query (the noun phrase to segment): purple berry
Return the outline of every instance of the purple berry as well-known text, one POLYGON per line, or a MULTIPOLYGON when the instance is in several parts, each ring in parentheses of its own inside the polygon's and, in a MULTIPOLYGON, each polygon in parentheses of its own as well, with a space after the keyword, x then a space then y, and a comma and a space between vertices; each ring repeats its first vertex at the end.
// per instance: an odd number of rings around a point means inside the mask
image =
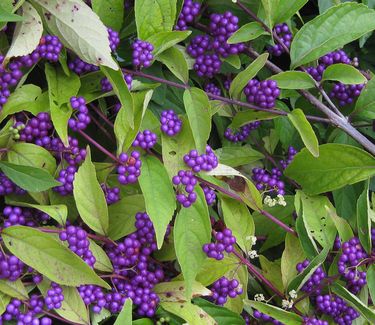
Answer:
POLYGON ((211 147, 207 145, 206 148, 206 152, 205 154, 199 155, 198 151, 196 150, 192 150, 187 154, 183 158, 186 165, 193 170, 193 172, 197 173, 201 171, 201 170, 206 171, 210 171, 217 167, 218 165, 218 160, 215 154, 211 148, 211 147))
POLYGON ((131 184, 137 182, 138 178, 140 175, 142 162, 140 158, 140 153, 137 151, 132 151, 129 157, 126 153, 121 153, 119 157, 120 164, 117 168, 118 178, 119 183, 123 185, 131 184))
POLYGON ((91 121, 91 118, 90 118, 88 109, 86 105, 86 100, 82 97, 71 97, 70 100, 70 104, 74 112, 77 112, 75 116, 75 118, 70 118, 68 122, 69 127, 74 131, 85 130, 91 121))
POLYGON ((222 306, 227 302, 228 297, 230 298, 234 298, 238 295, 242 294, 243 290, 240 285, 238 281, 239 280, 233 279, 231 280, 225 277, 221 277, 221 278, 214 282, 211 288, 212 293, 212 297, 211 297, 215 304, 222 306))
POLYGON ((176 24, 175 29, 178 30, 182 31, 187 29, 189 24, 193 23, 196 18, 199 14, 200 8, 201 8, 201 4, 197 2, 193 2, 192 0, 184 0, 183 6, 179 16, 176 24))
POLYGON ((151 43, 137 39, 132 45, 133 53, 133 58, 132 62, 135 67, 139 69, 143 67, 147 68, 147 67, 151 66, 151 64, 154 58, 152 52, 154 49, 153 45, 151 43))
POLYGON ((138 132, 138 133, 135 140, 133 142, 132 146, 135 147, 139 147, 145 150, 150 149, 156 144, 157 140, 157 135, 149 130, 145 130, 142 132, 138 132))
MULTIPOLYGON (((282 41, 285 46, 289 49, 290 47, 293 36, 287 24, 285 23, 281 23, 283 24, 279 24, 275 25, 274 29, 273 29, 276 34, 282 41)), ((276 45, 268 47, 268 52, 275 56, 279 56, 285 52, 284 48, 280 44, 276 44, 276 45)))
POLYGON ((165 110, 161 113, 160 122, 161 126, 160 127, 161 131, 168 136, 174 136, 180 133, 182 126, 182 122, 177 115, 173 110, 165 110))
POLYGON ((274 108, 276 100, 280 94, 280 90, 277 85, 277 82, 273 80, 269 80, 259 81, 255 79, 251 79, 248 83, 244 90, 246 97, 248 102, 259 106, 263 108, 274 108))

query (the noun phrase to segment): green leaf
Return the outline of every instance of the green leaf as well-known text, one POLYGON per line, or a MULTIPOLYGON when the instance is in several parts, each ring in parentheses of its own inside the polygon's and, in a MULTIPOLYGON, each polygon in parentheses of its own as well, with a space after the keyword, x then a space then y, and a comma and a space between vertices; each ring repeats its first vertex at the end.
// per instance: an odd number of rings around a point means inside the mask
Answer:
POLYGON ((308 63, 317 59, 327 53, 340 48, 354 40, 375 29, 375 11, 370 9, 364 5, 352 2, 348 2, 333 7, 306 23, 295 35, 292 43, 290 52, 292 69, 298 66, 308 63))
POLYGON ((370 265, 367 271, 367 282, 369 290, 370 295, 372 300, 374 301, 375 299, 375 265, 370 265))
POLYGON ((332 291, 339 296, 344 299, 347 303, 358 311, 364 317, 368 320, 370 324, 374 324, 375 322, 375 313, 364 304, 360 299, 338 283, 334 282, 331 286, 332 291))
POLYGON ((256 111, 251 109, 248 109, 248 110, 237 112, 233 119, 231 124, 229 127, 235 129, 254 121, 267 120, 277 118, 281 116, 272 113, 260 111, 256 111))
POLYGON ((279 4, 279 0, 261 0, 264 10, 266 17, 266 21, 269 28, 272 29, 274 25, 276 16, 277 14, 279 4))
POLYGON ((352 115, 354 115, 358 118, 373 119, 375 119, 375 78, 372 78, 367 84, 363 90, 362 90, 360 95, 356 102, 354 111, 353 111, 352 115))
POLYGON ((303 321, 302 317, 297 315, 297 314, 290 312, 288 312, 280 308, 261 302, 246 300, 244 303, 244 307, 246 311, 252 314, 252 309, 250 308, 253 308, 259 311, 272 317, 285 324, 292 325, 302 325, 303 321))
POLYGON ((287 114, 289 119, 300 135, 302 140, 306 147, 311 153, 315 157, 319 157, 319 145, 318 140, 313 129, 311 125, 307 119, 304 113, 301 109, 295 109, 290 113, 287 114))
POLYGON ((241 65, 241 60, 239 56, 240 55, 231 55, 229 56, 222 61, 227 63, 236 69, 240 69, 241 65))
POLYGON ((9 162, 18 165, 30 166, 39 168, 47 170, 52 176, 56 169, 56 162, 55 158, 51 155, 49 151, 40 146, 35 145, 30 143, 15 143, 10 149, 7 155, 9 162))
POLYGON ((16 299, 24 300, 28 299, 28 292, 27 292, 25 287, 20 278, 16 281, 9 281, 2 279, 0 279, 0 292, 1 292, 11 297, 18 298, 16 299))
POLYGON ((3 314, 5 312, 6 308, 9 303, 11 299, 11 297, 2 293, 1 291, 0 293, 0 314, 3 314))
POLYGON ((332 220, 336 227, 339 236, 341 241, 347 241, 354 237, 353 231, 348 223, 345 219, 339 217, 336 213, 335 209, 332 207, 325 206, 326 209, 329 215, 331 216, 332 220))
POLYGON ((93 0, 91 1, 93 11, 98 15, 100 19, 104 24, 106 26, 118 31, 121 29, 123 20, 124 12, 124 0, 93 0))
POLYGON ((75 52, 82 60, 91 64, 107 66, 113 69, 118 69, 117 65, 111 55, 111 50, 109 46, 108 32, 106 27, 95 13, 85 4, 80 0, 66 0, 62 2, 59 0, 34 0, 34 2, 40 5, 48 15, 49 19, 46 19, 47 25, 54 35, 57 35, 65 46, 75 52))
POLYGON ((261 266, 262 274, 281 292, 285 291, 284 290, 283 282, 282 280, 281 267, 280 260, 272 262, 270 261, 265 257, 261 255, 259 257, 259 261, 261 266))
POLYGON ((73 184, 73 193, 77 208, 80 215, 85 224, 93 230, 103 235, 107 235, 109 224, 108 209, 104 193, 97 179, 95 167, 91 160, 90 148, 87 146, 86 153, 86 157, 84 163, 79 168, 75 176, 73 184))
POLYGON ((13 226, 3 230, 2 233, 3 242, 9 251, 20 259, 26 264, 33 268, 53 281, 60 284, 70 286, 79 286, 85 284, 95 284, 110 289, 110 286, 97 275, 85 262, 69 249, 60 242, 48 234, 30 227, 20 226, 13 226))
POLYGON ((188 65, 184 55, 183 55, 181 51, 174 47, 171 47, 162 53, 158 55, 157 60, 161 62, 180 80, 185 83, 188 83, 189 77, 188 65))
POLYGON ((186 31, 174 31, 160 32, 156 34, 154 34, 147 38, 146 41, 150 43, 154 46, 153 55, 156 57, 163 52, 173 46, 179 43, 187 38, 191 33, 192 32, 188 30, 186 31))
POLYGON ((135 17, 137 29, 137 34, 139 39, 145 40, 151 36, 157 33, 165 31, 171 31, 173 29, 177 11, 176 6, 176 0, 137 0, 135 3, 135 17))
POLYGON ((169 312, 178 316, 186 321, 190 325, 216 325, 215 320, 206 312, 201 308, 188 302, 161 302, 160 304, 162 308, 169 312))
POLYGON ((32 84, 28 84, 22 86, 18 88, 12 93, 8 99, 6 104, 4 104, 3 108, 0 112, 0 123, 8 116, 15 113, 22 111, 29 111, 35 115, 41 111, 46 109, 46 105, 42 107, 35 105, 38 97, 42 94, 40 87, 32 84))
POLYGON ((342 144, 326 144, 319 146, 320 154, 318 158, 314 158, 311 153, 304 149, 296 155, 292 162, 285 171, 286 176, 290 177, 299 183, 307 194, 313 195, 337 189, 349 184, 353 184, 375 175, 375 159, 368 153, 356 147, 342 144))
POLYGON ((370 255, 372 248, 371 233, 371 221, 370 212, 371 206, 370 208, 369 191, 369 181, 367 181, 365 188, 363 192, 360 196, 357 202, 357 222, 358 236, 363 247, 370 255))
POLYGON ((292 17, 295 14, 309 1, 307 0, 279 0, 276 14, 275 23, 282 23, 286 21, 292 17))
POLYGON ((141 211, 145 211, 145 204, 144 200, 143 195, 135 195, 127 196, 123 198, 118 202, 109 206, 108 208, 109 212, 109 229, 108 234, 111 239, 117 240, 123 237, 136 231, 135 224, 135 217, 136 213, 141 211))
POLYGON ((0 168, 8 178, 9 178, 17 185, 27 191, 34 192, 41 192, 53 187, 60 185, 46 170, 39 168, 21 165, 17 165, 10 163, 2 161, 0 164, 0 168))
POLYGON ((300 71, 287 71, 274 75, 269 78, 270 79, 277 81, 278 87, 282 89, 305 89, 314 88, 315 86, 314 80, 312 78, 308 73, 300 71))
POLYGON ((45 64, 45 71, 48 84, 49 101, 51 113, 51 118, 56 131, 60 137, 64 145, 68 146, 68 120, 72 114, 72 110, 70 106, 66 105, 72 96, 76 96, 81 85, 79 77, 73 73, 67 76, 60 67, 56 69, 50 64, 45 64))
POLYGON ((30 3, 26 2, 22 6, 23 20, 17 24, 12 38, 12 42, 6 55, 5 60, 9 59, 13 57, 23 56, 31 53, 38 45, 42 35, 43 27, 41 19, 38 13, 30 3))
POLYGON ((94 241, 90 239, 89 238, 90 244, 90 249, 92 253, 96 260, 94 267, 97 270, 104 272, 109 272, 109 273, 113 272, 113 267, 109 258, 106 253, 101 246, 100 246, 94 241))
POLYGON ((238 73, 236 77, 233 80, 230 87, 229 92, 230 96, 233 98, 238 98, 244 88, 247 84, 249 80, 253 78, 264 66, 267 61, 269 54, 265 53, 261 55, 250 64, 245 70, 238 73))
POLYGON ((339 81, 344 84, 362 84, 367 82, 366 78, 359 70, 352 66, 347 64, 333 64, 326 68, 323 74, 322 81, 329 80, 339 81))
POLYGON ((206 300, 199 298, 195 299, 194 299, 193 303, 201 308, 209 314, 217 323, 217 325, 245 325, 245 322, 243 318, 238 314, 229 310, 229 309, 216 305, 206 300))
POLYGON ((226 197, 222 197, 220 201, 223 212, 224 219, 226 226, 232 230, 233 234, 237 238, 237 243, 244 252, 248 252, 253 244, 249 238, 249 237, 254 235, 255 228, 253 219, 246 205, 233 199, 226 197))
POLYGON ((176 199, 172 183, 164 166, 157 158, 150 156, 144 156, 142 159, 142 163, 141 174, 139 178, 139 182, 144 198, 146 207, 146 211, 154 225, 158 247, 160 249, 163 243, 167 227, 173 216, 176 206, 176 199))
MULTIPOLYGON (((24 18, 21 16, 14 14, 10 12, 3 11, 2 4, 0 4, 0 10, 1 8, 0 15, 0 22, 18 22, 23 20, 24 18)), ((0 27, 3 28, 3 26, 0 27)))
POLYGON ((176 218, 174 230, 174 239, 176 255, 182 271, 186 285, 186 297, 190 298, 192 291, 192 285, 206 257, 201 247, 206 243, 209 243, 211 238, 211 227, 207 205, 205 201, 203 191, 198 187, 197 194, 197 200, 190 208, 182 208, 176 218))
MULTIPOLYGON (((185 288, 185 281, 172 281, 170 282, 163 282, 159 283, 154 287, 154 291, 159 297, 161 301, 177 302, 186 301, 185 288)), ((211 296, 211 291, 204 286, 198 282, 194 281, 192 285, 192 297, 206 296, 211 296)))
POLYGON ((206 94, 203 90, 194 87, 189 89, 185 90, 183 97, 186 112, 188 117, 194 140, 196 145, 196 149, 201 153, 205 153, 206 147, 207 142, 210 134, 211 128, 211 116, 209 110, 210 107, 208 98, 206 94))
POLYGON ((227 41, 228 44, 235 44, 243 42, 246 42, 257 38, 262 35, 268 35, 269 33, 265 31, 261 24, 258 22, 252 22, 246 24, 242 26, 235 32, 231 35, 227 41))
POLYGON ((218 158, 220 163, 226 165, 233 167, 237 167, 239 166, 246 165, 264 158, 263 154, 253 149, 248 145, 238 147, 225 147, 215 150, 215 154, 216 154, 218 158))
POLYGON ((114 324, 115 325, 120 325, 131 324, 132 322, 132 301, 129 297, 128 299, 126 299, 123 307, 114 324))

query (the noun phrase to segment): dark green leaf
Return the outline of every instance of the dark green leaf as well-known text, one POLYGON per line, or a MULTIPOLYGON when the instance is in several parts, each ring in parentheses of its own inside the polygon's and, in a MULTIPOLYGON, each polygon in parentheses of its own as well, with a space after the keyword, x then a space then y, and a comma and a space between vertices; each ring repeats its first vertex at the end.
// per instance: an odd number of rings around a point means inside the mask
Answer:
POLYGON ((278 10, 279 0, 261 0, 264 10, 268 27, 272 29, 274 25, 278 10))
POLYGON ((279 0, 278 4, 276 17, 275 19, 275 23, 282 23, 288 20, 289 19, 301 9, 308 1, 309 0, 279 0))
POLYGON ((308 73, 299 71, 285 71, 268 78, 277 81, 278 87, 282 89, 305 89, 314 88, 315 86, 314 80, 312 78, 308 73))
POLYGON ((267 33, 259 22, 252 22, 246 24, 242 26, 234 33, 230 36, 227 42, 229 44, 238 44, 236 43, 246 42, 257 38, 262 35, 268 35, 268 33, 267 33))
POLYGON ((245 165, 259 160, 264 158, 263 154, 253 149, 248 145, 238 147, 225 147, 215 150, 215 154, 216 154, 218 158, 220 163, 228 166, 235 167, 245 165))
POLYGON ((157 60, 161 62, 180 80, 185 83, 188 83, 189 77, 188 65, 184 55, 183 55, 181 51, 174 47, 170 47, 157 56, 157 60))
POLYGON ((370 295, 372 300, 374 301, 375 299, 375 265, 370 265, 367 271, 367 282, 369 290, 370 295))
POLYGON ((259 259, 259 260, 261 268, 261 272, 280 292, 284 292, 284 287, 282 279, 281 268, 280 260, 272 262, 265 257, 261 255, 260 254, 259 259))
POLYGON ((326 208, 333 221, 338 232, 339 237, 341 241, 347 241, 354 237, 353 231, 348 223, 345 219, 341 218, 336 214, 335 210, 332 206, 330 207, 326 206, 325 208, 326 208))
POLYGON ((359 118, 371 119, 375 119, 375 78, 372 78, 367 84, 365 88, 362 91, 357 101, 356 100, 355 108, 352 114, 359 118))
POLYGON ((363 192, 360 196, 357 202, 357 222, 358 236, 362 245, 366 251, 370 254, 372 250, 371 221, 370 211, 371 207, 370 208, 369 191, 369 181, 367 181, 365 188, 363 192))
POLYGON ((121 29, 123 20, 124 12, 124 0, 93 0, 91 1, 93 11, 98 15, 101 20, 106 26, 118 31, 121 29))
POLYGON ((178 31, 160 32, 156 34, 151 35, 147 40, 149 42, 154 46, 154 50, 153 53, 155 57, 156 57, 164 51, 186 39, 191 33, 192 32, 188 30, 186 31, 178 31))
POLYGON ((234 117, 232 123, 229 127, 234 128, 238 128, 251 122, 261 120, 267 120, 276 118, 280 116, 280 115, 273 114, 268 112, 259 111, 251 110, 253 109, 249 109, 247 110, 238 112, 234 117))
POLYGON ((352 66, 347 64, 335 64, 328 66, 326 70, 324 71, 322 81, 329 80, 339 81, 344 84, 362 84, 367 82, 366 78, 359 70, 352 66))

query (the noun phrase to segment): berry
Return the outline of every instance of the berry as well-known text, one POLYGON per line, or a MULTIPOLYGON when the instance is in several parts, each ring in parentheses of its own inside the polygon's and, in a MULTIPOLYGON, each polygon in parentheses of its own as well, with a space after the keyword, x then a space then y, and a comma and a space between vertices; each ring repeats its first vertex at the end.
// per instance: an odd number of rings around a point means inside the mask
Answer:
POLYGON ((207 35, 198 35, 194 37, 193 37, 186 49, 187 52, 191 57, 196 58, 204 54, 208 51, 212 49, 211 40, 209 36, 207 35))
POLYGON ((197 2, 193 2, 192 0, 184 0, 183 6, 179 16, 176 24, 175 29, 178 30, 182 31, 187 29, 189 24, 193 23, 196 18, 199 14, 200 8, 201 8, 201 4, 197 2))
POLYGON ((234 244, 236 243, 236 238, 232 235, 232 231, 230 229, 226 228, 221 232, 217 232, 214 234, 215 242, 216 243, 208 243, 203 245, 203 250, 206 254, 208 257, 213 258, 217 260, 222 260, 224 257, 224 251, 228 253, 229 253, 233 252, 234 248, 234 244))
POLYGON ((5 279, 11 281, 15 281, 21 276, 22 276, 25 264, 15 256, 13 255, 6 255, 2 252, 0 250, 0 279, 5 279))
POLYGON ((252 130, 253 130, 257 129, 260 125, 260 121, 256 121, 245 125, 241 127, 238 131, 234 132, 231 128, 227 128, 224 134, 225 138, 232 142, 241 142, 246 141, 250 134, 252 130))
POLYGON ((120 42, 119 32, 118 34, 118 32, 111 29, 112 28, 107 28, 108 34, 108 38, 110 43, 110 47, 113 53, 114 52, 115 52, 120 42))
POLYGON ((92 309, 94 313, 99 313, 106 304, 105 294, 104 293, 102 288, 98 286, 92 285, 82 285, 78 287, 78 291, 86 306, 91 305, 92 309))
POLYGON ((110 187, 104 184, 101 184, 101 187, 105 195, 106 201, 108 205, 114 204, 120 200, 120 189, 117 187, 110 188, 110 187))
MULTIPOLYGON (((219 87, 218 87, 213 83, 208 83, 205 87, 204 89, 206 93, 209 93, 217 96, 221 96, 221 91, 219 87)), ((209 98, 212 99, 214 98, 209 98)))
MULTIPOLYGON (((113 90, 113 89, 112 85, 108 79, 108 78, 104 77, 106 78, 101 79, 100 84, 101 82, 101 88, 103 92, 109 92, 113 90)), ((125 81, 127 85, 129 90, 132 88, 132 83, 133 79, 131 75, 126 73, 123 70, 123 76, 125 81)))
POLYGON ((196 60, 194 64, 194 69, 199 77, 204 77, 213 78, 215 74, 219 73, 221 66, 222 62, 217 54, 203 54, 198 56, 197 56, 196 60))
MULTIPOLYGON (((320 265, 313 273, 311 276, 305 283, 300 290, 305 292, 310 293, 314 291, 314 294, 320 294, 320 289, 316 289, 316 287, 320 285, 323 279, 327 276, 322 267, 320 265)), ((295 266, 299 274, 300 273, 308 266, 310 262, 307 259, 301 263, 299 263, 295 266)))
POLYGON ((87 127, 91 120, 89 114, 88 109, 86 105, 86 100, 82 97, 71 97, 70 100, 70 104, 73 110, 78 112, 78 114, 76 114, 75 118, 70 118, 68 122, 69 127, 74 131, 83 130, 87 127))
POLYGON ((227 302, 227 297, 234 298, 243 293, 243 289, 238 285, 240 285, 238 281, 239 280, 234 279, 230 280, 224 276, 214 282, 211 288, 212 294, 212 299, 214 300, 215 304, 222 306, 227 302))
POLYGON ((157 141, 157 135, 149 130, 145 130, 142 132, 138 132, 138 133, 132 145, 134 147, 140 147, 145 150, 148 149, 152 148, 156 143, 157 141))
POLYGON ((12 182, 4 173, 0 172, 0 196, 10 195, 11 194, 22 195, 26 193, 26 191, 22 189, 12 182))
POLYGON ((287 160, 282 160, 281 159, 280 164, 284 170, 285 169, 286 169, 289 164, 293 161, 294 157, 297 153, 297 151, 294 147, 290 146, 289 145, 288 151, 288 155, 286 159, 287 160))
POLYGON ((153 45, 151 43, 137 39, 132 45, 133 53, 133 58, 132 62, 135 67, 139 69, 143 67, 147 68, 147 67, 151 66, 151 64, 154 58, 152 52, 154 49, 153 45))
POLYGON ((33 214, 31 209, 16 207, 9 206, 5 206, 4 211, 3 209, 4 221, 4 228, 6 228, 15 225, 19 225, 34 226, 37 224, 36 223, 33 219, 33 214))
POLYGON ((259 81, 255 79, 251 79, 248 83, 244 90, 246 97, 248 102, 255 104, 263 108, 272 108, 275 106, 275 102, 276 98, 280 95, 280 90, 277 85, 277 82, 273 80, 269 80, 259 81))
POLYGON ((259 168, 255 168, 252 170, 253 176, 252 174, 252 178, 256 183, 256 187, 258 190, 271 191, 275 193, 275 194, 284 195, 285 193, 285 185, 283 181, 282 182, 280 178, 282 174, 278 169, 274 168, 271 173, 270 173, 264 169, 259 168))
POLYGON ((339 105, 342 106, 348 105, 353 103, 355 98, 359 96, 365 85, 366 84, 349 85, 345 85, 339 82, 335 83, 333 88, 330 94, 328 95, 332 98, 336 98, 339 102, 339 105))
MULTIPOLYGON (((293 36, 287 24, 285 23, 281 23, 283 24, 278 24, 274 26, 274 31, 278 37, 282 40, 283 43, 289 50, 293 36)), ((268 52, 275 56, 279 56, 286 51, 284 49, 280 44, 276 44, 276 45, 268 47, 268 52)))
POLYGON ((303 317, 303 325, 329 325, 328 321, 321 320, 314 318, 303 317))
POLYGON ((19 131, 21 141, 29 142, 34 143, 40 146, 45 146, 46 143, 49 143, 50 139, 50 135, 53 130, 53 125, 49 113, 41 112, 34 117, 27 121, 24 128, 19 131))
POLYGON ((177 115, 173 110, 165 110, 161 112, 160 122, 161 126, 160 128, 162 132, 168 136, 174 136, 180 133, 182 126, 182 122, 177 115))
POLYGON ((183 158, 186 165, 189 167, 196 173, 200 172, 201 170, 206 171, 210 171, 217 167, 218 165, 218 160, 215 154, 211 148, 211 147, 207 145, 206 148, 206 153, 201 155, 200 156, 197 150, 192 150, 187 154, 183 158))
POLYGON ((50 309, 57 309, 61 308, 64 297, 63 292, 61 286, 56 283, 52 282, 49 290, 47 291, 45 299, 45 303, 47 308, 50 309))
POLYGON ((264 322, 268 322, 273 324, 276 325, 284 325, 284 324, 268 315, 265 314, 258 311, 259 310, 254 310, 253 314, 254 318, 258 319, 264 322))
POLYGON ((121 153, 119 157, 120 164, 117 168, 118 177, 118 181, 123 185, 135 183, 140 175, 142 162, 140 159, 140 153, 137 151, 132 151, 129 157, 126 153, 121 153))
POLYGON ((188 171, 180 170, 177 175, 173 177, 172 181, 174 185, 179 186, 179 185, 184 186, 184 191, 185 189, 186 194, 180 193, 182 192, 178 191, 176 197, 179 202, 186 208, 190 207, 190 206, 196 201, 197 197, 196 193, 194 192, 196 184, 197 184, 197 180, 193 173, 194 172, 188 171))
POLYGON ((213 205, 216 199, 216 196, 215 191, 208 186, 206 185, 200 184, 200 185, 203 190, 205 197, 205 199, 207 203, 208 206, 213 205))
POLYGON ((40 57, 52 62, 56 62, 59 60, 59 56, 62 50, 63 46, 58 37, 56 36, 51 35, 47 35, 42 37, 38 46, 36 50, 35 51, 39 53, 40 57))
POLYGON ((59 172, 59 176, 57 179, 61 184, 62 185, 53 188, 53 190, 59 193, 60 195, 65 196, 73 193, 73 183, 76 171, 78 170, 76 166, 72 165, 65 168, 67 169, 63 169, 59 172))
POLYGON ((99 67, 92 64, 90 64, 82 60, 78 57, 77 56, 74 60, 69 62, 68 65, 69 69, 79 75, 82 75, 91 72, 98 71, 99 69, 99 67))

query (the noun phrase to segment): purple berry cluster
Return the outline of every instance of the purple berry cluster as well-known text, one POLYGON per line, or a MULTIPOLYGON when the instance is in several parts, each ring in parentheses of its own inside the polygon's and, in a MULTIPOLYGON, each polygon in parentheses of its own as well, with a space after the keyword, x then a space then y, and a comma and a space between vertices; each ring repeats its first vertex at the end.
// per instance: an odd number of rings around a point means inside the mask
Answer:
POLYGON ((83 130, 88 126, 91 120, 89 114, 85 98, 81 97, 71 97, 70 100, 70 104, 73 110, 77 112, 75 118, 70 118, 68 122, 69 127, 74 131, 83 130))
MULTIPOLYGON (((50 141, 50 136, 52 132, 53 128, 52 122, 49 114, 44 112, 40 112, 34 117, 33 117, 27 121, 24 128, 19 132, 20 136, 19 140, 27 142, 34 143, 40 146, 43 146, 50 141)), ((18 121, 15 125, 19 124, 18 121)))
POLYGON ((82 286, 78 287, 78 291, 86 306, 92 305, 91 306, 94 313, 100 313, 102 309, 106 304, 105 293, 104 293, 102 288, 98 286, 92 285, 80 285, 82 286))
POLYGON ((0 279, 5 279, 11 281, 15 281, 19 278, 20 278, 23 273, 24 267, 25 267, 24 263, 15 256, 13 255, 7 255, 4 253, 0 251, 0 279))
MULTIPOLYGON (((322 283, 323 279, 327 276, 325 272, 321 266, 319 266, 313 273, 310 278, 306 281, 304 285, 302 286, 301 291, 308 293, 320 294, 320 289, 318 286, 322 283)), ((296 266, 298 273, 300 273, 308 266, 310 262, 306 258, 302 263, 298 263, 296 266)))
POLYGON ((282 169, 286 169, 288 166, 293 160, 295 156, 298 152, 293 146, 289 146, 286 159, 284 159, 280 161, 280 166, 281 164, 282 169))
POLYGON ((359 240, 356 236, 347 241, 342 244, 342 254, 339 259, 338 264, 338 272, 346 279, 348 289, 355 294, 359 292, 363 286, 365 286, 367 282, 366 279, 366 272, 358 270, 358 266, 362 260, 363 260, 369 256, 367 254, 361 245, 359 240))
POLYGON ((320 320, 315 318, 303 317, 303 325, 329 325, 329 322, 324 320, 320 320))
POLYGON ((232 231, 228 228, 226 228, 222 231, 221 231, 214 233, 214 235, 215 243, 208 243, 203 245, 203 250, 206 255, 210 258, 213 258, 217 260, 222 260, 224 257, 224 252, 230 253, 233 252, 234 248, 234 244, 236 243, 236 238, 232 235, 232 231))
POLYGON ((57 179, 61 184, 62 185, 53 188, 53 190, 63 196, 69 195, 73 193, 73 182, 75 177, 75 173, 76 173, 78 169, 75 165, 71 165, 66 168, 60 170, 59 175, 57 179))
POLYGON ((90 249, 90 241, 89 243, 87 232, 81 228, 77 226, 70 225, 64 231, 60 232, 59 237, 61 241, 67 241, 69 249, 84 260, 89 266, 93 267, 96 261, 96 260, 92 253, 90 249))
POLYGON ((106 201, 108 205, 114 204, 120 200, 120 188, 116 187, 111 188, 105 184, 101 184, 101 187, 105 195, 106 201))
POLYGON ((215 154, 211 148, 211 147, 207 145, 205 154, 199 155, 199 152, 196 150, 192 150, 187 154, 183 157, 185 163, 188 167, 192 169, 194 173, 197 173, 201 171, 207 171, 207 172, 212 170, 218 166, 218 160, 215 154))
POLYGON ((193 37, 190 42, 186 49, 187 52, 191 57, 196 58, 206 53, 206 52, 211 50, 211 39, 209 35, 198 35, 194 37, 193 37))
POLYGON ((338 82, 334 84, 334 85, 331 92, 330 92, 329 96, 338 100, 340 106, 350 105, 354 102, 355 98, 359 96, 365 85, 366 84, 349 85, 345 85, 339 82, 338 82))
POLYGON ((14 194, 18 195, 22 195, 26 193, 26 191, 22 189, 12 182, 4 173, 0 172, 0 196, 4 196, 14 194))
POLYGON ((207 204, 208 205, 210 206, 214 204, 216 200, 216 195, 215 191, 208 186, 206 185, 200 184, 200 185, 203 190, 207 204))
POLYGON ((267 323, 271 323, 275 325, 284 325, 283 323, 275 319, 270 316, 258 311, 259 310, 254 310, 253 314, 254 318, 258 319, 259 320, 267 323))
POLYGON ((238 285, 240 285, 238 280, 234 279, 230 280, 224 276, 214 282, 211 288, 212 294, 212 298, 215 304, 222 306, 227 302, 228 297, 230 298, 234 298, 239 295, 243 293, 243 289, 238 285))
MULTIPOLYGON (((105 77, 100 81, 101 85, 102 92, 109 92, 113 90, 113 87, 108 78, 105 77)), ((124 69, 123 72, 123 76, 125 81, 127 85, 129 90, 133 87, 132 86, 133 79, 131 75, 124 72, 124 69)))
POLYGON ((90 72, 94 72, 99 70, 99 67, 92 64, 88 63, 84 61, 78 57, 77 57, 68 63, 68 65, 69 69, 79 75, 83 75, 90 72))
POLYGON ((246 141, 252 131, 256 129, 260 126, 261 122, 260 121, 256 121, 247 124, 241 127, 236 131, 232 130, 231 128, 227 128, 224 133, 224 137, 228 140, 235 143, 237 142, 241 142, 246 141))
POLYGON ((256 183, 256 187, 258 190, 269 191, 273 192, 273 193, 281 195, 285 195, 285 185, 281 178, 282 174, 281 171, 276 168, 272 169, 271 173, 264 169, 260 168, 254 168, 252 171, 252 178, 256 183))
POLYGON ((196 72, 198 76, 203 77, 213 78, 215 74, 219 73, 222 64, 220 59, 218 55, 214 53, 213 54, 209 53, 207 54, 203 54, 198 56, 194 64, 194 69, 196 72))
MULTIPOLYGON (((218 87, 213 83, 208 83, 205 87, 204 89, 206 93, 212 94, 217 96, 221 96, 221 91, 219 87, 218 87)), ((212 98, 211 98, 209 99, 214 99, 212 98)))
POLYGON ((273 80, 269 80, 259 81, 255 79, 251 79, 248 83, 244 90, 245 95, 248 102, 259 106, 263 108, 274 108, 276 100, 280 94, 280 90, 278 87, 277 82, 273 80))
POLYGON ((132 57, 132 62, 135 67, 139 69, 144 68, 142 67, 146 68, 150 66, 154 58, 152 52, 154 49, 153 45, 151 43, 137 39, 132 45, 133 52, 132 57))
POLYGON ((140 175, 141 171, 142 162, 140 158, 140 153, 137 151, 132 151, 130 155, 128 155, 125 153, 121 153, 119 156, 119 165, 117 168, 118 178, 119 184, 125 185, 135 183, 140 175))
POLYGON ((134 147, 139 147, 145 150, 150 149, 156 144, 157 140, 157 135, 151 131, 149 130, 145 130, 143 131, 138 133, 132 145, 134 147))
POLYGON ((15 206, 5 206, 3 211, 4 221, 4 228, 6 228, 15 225, 21 225, 28 226, 32 227, 37 225, 38 223, 43 222, 49 219, 49 217, 47 214, 27 208, 22 208, 15 206))
MULTIPOLYGON (((289 49, 290 47, 293 36, 289 28, 289 26, 285 23, 281 23, 283 24, 276 24, 273 30, 275 34, 279 37, 285 46, 289 49)), ((280 56, 285 52, 284 47, 279 44, 277 44, 273 46, 269 46, 268 49, 269 53, 273 55, 274 56, 280 56)))
POLYGON ((115 52, 117 48, 120 43, 120 37, 118 32, 113 30, 114 29, 108 28, 107 28, 109 43, 110 41, 110 47, 113 53, 114 52, 115 52))
POLYGON ((200 8, 201 8, 201 4, 197 2, 193 2, 192 0, 184 0, 182 9, 178 18, 175 28, 177 30, 183 31, 187 29, 190 24, 193 23, 196 18, 199 14, 200 8))
POLYGON ((197 195, 195 191, 195 186, 196 186, 198 182, 193 172, 192 171, 180 170, 177 175, 173 177, 172 181, 175 186, 180 186, 181 188, 177 192, 176 199, 186 208, 190 207, 196 200, 197 199, 197 195), (184 187, 184 192, 185 190, 186 194, 182 194, 182 187, 184 187))
POLYGON ((56 36, 51 35, 47 35, 42 37, 38 46, 36 50, 39 54, 41 58, 45 59, 52 62, 56 62, 59 60, 59 56, 62 50, 63 46, 58 37, 56 36))
POLYGON ((57 309, 61 308, 64 298, 63 291, 60 285, 56 284, 58 283, 51 282, 51 285, 46 294, 45 301, 46 307, 49 309, 57 309))
POLYGON ((160 128, 163 133, 168 136, 174 136, 180 133, 182 126, 182 122, 177 115, 173 110, 165 110, 161 112, 160 123, 161 124, 160 128))

